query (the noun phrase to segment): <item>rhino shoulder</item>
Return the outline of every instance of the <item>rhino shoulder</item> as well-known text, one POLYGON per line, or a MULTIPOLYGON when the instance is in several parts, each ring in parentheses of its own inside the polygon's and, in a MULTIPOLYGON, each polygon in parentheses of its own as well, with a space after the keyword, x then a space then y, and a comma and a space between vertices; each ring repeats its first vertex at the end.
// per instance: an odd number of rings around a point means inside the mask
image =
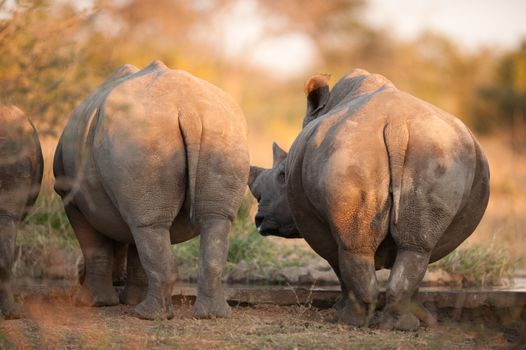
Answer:
POLYGON ((339 80, 332 89, 329 104, 334 106, 343 101, 351 101, 361 96, 368 95, 390 88, 391 89, 396 89, 395 85, 390 80, 379 74, 372 74, 362 69, 352 69, 351 72, 339 80))
POLYGON ((109 77, 106 80, 106 82, 111 82, 117 80, 121 78, 135 73, 139 71, 139 69, 133 65, 129 64, 123 64, 125 65, 119 67, 111 73, 109 77))

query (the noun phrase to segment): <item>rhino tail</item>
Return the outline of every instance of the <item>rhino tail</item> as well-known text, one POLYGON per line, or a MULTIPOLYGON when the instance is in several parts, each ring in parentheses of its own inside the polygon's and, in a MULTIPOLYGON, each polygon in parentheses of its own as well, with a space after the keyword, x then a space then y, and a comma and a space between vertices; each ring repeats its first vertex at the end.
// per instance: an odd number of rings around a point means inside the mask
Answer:
POLYGON ((402 181, 404 168, 405 156, 408 143, 409 135, 406 123, 404 120, 395 119, 389 120, 384 129, 384 138, 388 154, 390 174, 390 190, 392 194, 393 202, 393 212, 392 217, 395 225, 398 223, 398 219, 401 193, 402 181))
POLYGON ((202 127, 201 120, 198 116, 179 112, 179 125, 184 141, 187 161, 188 183, 188 193, 190 200, 190 210, 189 215, 192 222, 195 218, 196 183, 202 132, 202 127))
MULTIPOLYGON (((80 152, 78 162, 78 166, 76 166, 77 172, 71 182, 65 179, 58 179, 57 174, 63 175, 63 171, 57 168, 62 165, 57 163, 59 160, 61 163, 62 154, 55 154, 54 167, 55 176, 57 177, 56 181, 61 181, 60 184, 55 183, 55 189, 60 195, 64 194, 62 199, 65 206, 66 205, 73 201, 74 197, 79 190, 83 180, 85 171, 84 170, 89 158, 89 141, 93 135, 94 130, 94 126, 100 115, 100 108, 98 107, 93 109, 89 116, 80 141, 80 152)), ((62 152, 60 145, 60 139, 59 144, 60 152, 62 152)))
POLYGON ((28 120, 32 129, 32 136, 34 148, 33 153, 34 151, 35 160, 31 166, 32 170, 31 179, 31 186, 30 193, 26 201, 26 204, 24 210, 23 218, 25 218, 31 208, 34 204, 40 192, 43 175, 43 171, 44 163, 42 151, 41 146, 38 135, 38 131, 29 117, 28 120))

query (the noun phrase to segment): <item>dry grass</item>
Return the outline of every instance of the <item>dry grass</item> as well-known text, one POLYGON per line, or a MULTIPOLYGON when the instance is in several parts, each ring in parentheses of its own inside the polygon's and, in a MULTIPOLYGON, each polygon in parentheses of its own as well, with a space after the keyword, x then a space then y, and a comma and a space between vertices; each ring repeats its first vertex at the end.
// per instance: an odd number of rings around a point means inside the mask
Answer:
POLYGON ((121 306, 98 308, 78 308, 71 306, 68 299, 42 300, 35 298, 26 302, 30 318, 0 322, 0 348, 95 349, 190 349, 198 348, 215 349, 318 349, 322 348, 339 349, 454 349, 474 348, 479 349, 505 349, 518 346, 526 339, 521 338, 522 327, 516 324, 502 325, 500 318, 491 314, 473 318, 471 322, 459 323, 449 318, 442 319, 438 327, 430 329, 422 328, 415 332, 394 332, 375 329, 358 329, 345 325, 332 323, 334 310, 305 309, 297 306, 283 307, 265 305, 234 308, 232 318, 227 320, 222 319, 200 320, 191 317, 191 304, 175 305, 175 319, 167 321, 144 321, 131 316, 132 307, 121 306))
POLYGON ((440 269, 445 271, 454 276, 458 276, 461 281, 463 286, 482 286, 509 285, 513 276, 514 272, 521 262, 522 259, 511 257, 508 251, 502 248, 495 248, 491 246, 472 245, 466 248, 456 250, 437 262, 431 265, 430 269, 440 269))
MULTIPOLYGON (((526 238, 526 154, 513 151, 508 135, 504 134, 479 139, 489 160, 491 176, 490 199, 485 215, 475 232, 460 248, 466 248, 476 244, 489 247, 498 250, 504 249, 509 257, 514 259, 526 256, 526 246, 524 242, 526 238)), ((521 267, 526 267, 526 260, 522 259, 521 267)))

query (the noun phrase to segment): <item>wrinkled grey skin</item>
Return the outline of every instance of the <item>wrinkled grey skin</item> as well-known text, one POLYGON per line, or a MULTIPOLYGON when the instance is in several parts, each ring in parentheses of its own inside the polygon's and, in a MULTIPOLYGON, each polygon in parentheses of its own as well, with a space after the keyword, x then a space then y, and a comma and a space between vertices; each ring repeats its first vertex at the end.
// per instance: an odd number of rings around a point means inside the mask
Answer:
MULTIPOLYGON (((316 75, 306 84, 307 108, 303 128, 291 147, 288 155, 274 143, 274 163, 271 169, 251 167, 249 182, 250 189, 259 202, 256 224, 262 234, 304 238, 315 251, 329 262, 341 281, 342 299, 336 304, 339 320, 360 326, 378 322, 381 327, 411 330, 419 327, 419 319, 410 311, 410 298, 415 293, 428 265, 452 251, 473 232, 483 216, 489 197, 489 172, 487 160, 479 144, 463 123, 453 116, 396 88, 384 77, 361 70, 354 70, 339 81, 329 93, 328 76, 316 75), (374 269, 391 268, 384 307, 378 319, 372 318, 376 306, 378 290, 374 269)), ((432 322, 421 308, 415 314, 427 322, 432 322)))
POLYGON ((21 316, 21 307, 15 303, 10 286, 11 271, 15 258, 16 227, 23 220, 33 205, 39 193, 43 174, 43 158, 37 132, 32 123, 21 110, 13 106, 0 106, 0 314, 7 318, 17 318, 21 316))
POLYGON ((230 315, 220 277, 227 257, 229 227, 242 201, 249 168, 245 121, 242 112, 222 90, 183 71, 169 69, 158 60, 142 70, 129 66, 121 67, 74 111, 62 135, 55 154, 54 171, 57 179, 56 190, 63 198, 67 214, 80 244, 85 260, 85 277, 77 301, 81 304, 100 306, 117 304, 120 300, 112 285, 112 267, 115 248, 128 243, 127 280, 121 298, 122 303, 137 304, 135 310, 139 317, 148 319, 173 317, 171 293, 175 280, 175 266, 170 244, 185 241, 200 234, 200 246, 198 292, 193 314, 197 317, 226 317, 230 315))

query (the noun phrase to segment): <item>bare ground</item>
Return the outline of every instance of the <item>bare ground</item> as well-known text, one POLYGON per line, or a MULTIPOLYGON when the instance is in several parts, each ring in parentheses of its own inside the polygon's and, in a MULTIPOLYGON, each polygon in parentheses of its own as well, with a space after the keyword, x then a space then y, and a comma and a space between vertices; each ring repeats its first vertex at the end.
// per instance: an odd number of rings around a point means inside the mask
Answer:
POLYGON ((97 308, 80 308, 72 305, 71 298, 59 297, 40 297, 32 295, 26 298, 24 304, 27 314, 24 319, 0 321, 0 349, 147 349, 195 349, 317 349, 321 348, 336 349, 495 349, 526 348, 526 322, 524 310, 498 312, 486 308, 473 311, 459 310, 442 310, 439 314, 439 325, 432 328, 421 328, 416 332, 399 332, 374 329, 358 329, 345 325, 333 323, 334 311, 330 309, 322 309, 301 305, 287 307, 270 305, 236 306, 231 319, 198 320, 191 317, 191 301, 185 300, 175 306, 175 316, 174 320, 154 321, 141 320, 133 316, 133 307, 120 306, 97 308))

